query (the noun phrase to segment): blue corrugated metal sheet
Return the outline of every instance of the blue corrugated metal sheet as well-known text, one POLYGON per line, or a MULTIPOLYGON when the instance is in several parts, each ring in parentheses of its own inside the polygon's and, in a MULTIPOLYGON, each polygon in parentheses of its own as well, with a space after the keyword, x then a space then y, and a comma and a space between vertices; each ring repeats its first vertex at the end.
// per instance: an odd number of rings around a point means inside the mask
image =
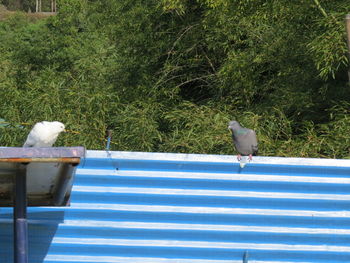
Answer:
MULTIPOLYGON (((257 157, 242 170, 233 156, 169 154, 87 151, 87 159, 78 167, 71 198, 71 207, 61 208, 42 207, 29 209, 29 220, 30 263, 78 262, 91 263, 131 262, 140 263, 234 263, 243 262, 244 254, 247 261, 256 263, 317 262, 345 263, 350 261, 350 161, 340 160, 273 158, 257 157)), ((0 261, 12 263, 12 209, 0 207, 0 261)))

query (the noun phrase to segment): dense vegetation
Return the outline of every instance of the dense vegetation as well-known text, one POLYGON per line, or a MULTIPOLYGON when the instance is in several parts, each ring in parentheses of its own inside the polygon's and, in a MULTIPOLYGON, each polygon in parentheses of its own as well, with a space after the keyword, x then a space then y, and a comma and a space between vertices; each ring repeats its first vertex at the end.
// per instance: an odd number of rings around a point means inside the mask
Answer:
POLYGON ((0 123, 0 146, 21 146, 30 128, 30 124, 43 120, 58 120, 64 122, 69 129, 78 132, 62 134, 57 145, 83 145, 90 149, 103 149, 105 145, 105 133, 108 128, 113 130, 113 150, 232 154, 233 149, 227 124, 232 118, 257 131, 260 144, 259 149, 260 155, 345 158, 349 157, 350 133, 350 95, 347 75, 348 63, 344 18, 350 7, 348 0, 329 1, 323 0, 263 0, 123 0, 62 0, 58 2, 59 13, 55 16, 34 21, 23 13, 18 13, 0 22, 0 117, 11 124, 0 123))

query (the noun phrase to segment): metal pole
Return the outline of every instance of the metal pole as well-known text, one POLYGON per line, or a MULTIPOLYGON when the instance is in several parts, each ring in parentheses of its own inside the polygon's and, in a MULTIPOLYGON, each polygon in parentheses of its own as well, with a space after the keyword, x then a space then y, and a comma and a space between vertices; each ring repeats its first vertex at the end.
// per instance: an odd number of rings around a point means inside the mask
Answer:
POLYGON ((349 64, 348 68, 348 72, 349 86, 350 84, 350 14, 347 14, 346 17, 345 21, 346 21, 347 40, 348 48, 348 60, 349 60, 348 64, 349 64))
POLYGON ((112 130, 107 130, 107 137, 108 135, 107 139, 106 150, 109 151, 110 149, 111 140, 112 134, 112 130))
POLYGON ((243 263, 248 263, 248 259, 249 257, 248 251, 245 251, 244 255, 243 256, 243 263))
POLYGON ((15 187, 14 191, 15 195, 14 200, 14 213, 13 217, 14 221, 14 263, 28 263, 28 237, 27 214, 27 200, 26 177, 26 172, 27 164, 18 164, 18 168, 16 173, 15 182, 15 187))

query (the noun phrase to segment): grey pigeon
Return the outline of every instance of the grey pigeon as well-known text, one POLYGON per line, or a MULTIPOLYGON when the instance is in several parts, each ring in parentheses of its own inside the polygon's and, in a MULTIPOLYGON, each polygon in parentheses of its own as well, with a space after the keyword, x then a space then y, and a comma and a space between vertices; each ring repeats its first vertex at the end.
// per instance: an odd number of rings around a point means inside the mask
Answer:
POLYGON ((249 156, 249 160, 252 160, 252 155, 257 155, 258 151, 258 145, 257 138, 256 134, 254 130, 242 127, 240 125, 237 121, 230 121, 229 124, 228 128, 232 131, 232 136, 233 142, 237 151, 239 154, 237 158, 238 158, 239 161, 241 159, 241 155, 248 156, 249 156))
POLYGON ((59 134, 63 131, 65 131, 65 125, 62 123, 57 121, 51 122, 45 121, 41 121, 43 122, 36 123, 28 135, 28 136, 23 146, 24 147, 51 147, 56 141, 59 134))

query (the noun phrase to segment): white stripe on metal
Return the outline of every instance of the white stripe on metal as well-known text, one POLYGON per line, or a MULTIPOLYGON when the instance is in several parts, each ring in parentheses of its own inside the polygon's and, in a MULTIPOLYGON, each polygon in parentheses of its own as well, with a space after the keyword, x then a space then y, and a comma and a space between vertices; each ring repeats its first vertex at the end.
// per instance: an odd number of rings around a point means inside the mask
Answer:
MULTIPOLYGON (((163 258, 141 257, 125 257, 103 256, 88 256, 66 255, 48 254, 45 258, 44 262, 54 262, 58 261, 65 262, 87 262, 110 263, 168 263, 242 263, 242 260, 215 260, 197 259, 175 258, 163 258)), ((286 261, 280 262, 282 261, 263 261, 249 260, 249 263, 296 263, 294 262, 286 261)), ((309 262, 298 262, 299 263, 311 263, 309 262)))
MULTIPOLYGON (((322 228, 311 228, 289 227, 258 226, 250 225, 249 226, 243 225, 227 225, 205 224, 192 224, 170 223, 161 223, 118 221, 76 220, 64 220, 64 222, 59 224, 60 227, 88 227, 95 228, 95 227, 123 229, 141 229, 178 230, 210 231, 239 232, 251 232, 274 233, 303 234, 320 234, 343 235, 350 235, 350 229, 322 228)), ((48 224, 53 223, 49 220, 28 220, 28 224, 48 224)), ((13 219, 0 219, 0 223, 12 223, 13 219)))
MULTIPOLYGON (((307 234, 313 234, 350 235, 350 229, 317 228, 278 227, 264 226, 257 226, 251 225, 247 226, 243 225, 226 225, 204 224, 192 224, 170 223, 161 223, 139 222, 117 221, 105 221, 83 220, 65 220, 64 223, 59 224, 63 226, 82 227, 95 227, 112 228, 135 229, 149 229, 172 230, 182 230, 213 231, 236 232, 261 232, 274 233, 307 234)), ((39 224, 43 222, 40 220, 32 221, 34 220, 29 220, 29 223, 35 223, 39 224)))
MULTIPOLYGON (((310 217, 320 217, 343 218, 350 218, 350 211, 324 211, 302 210, 297 210, 265 209, 256 209, 236 208, 214 207, 200 207, 178 206, 166 206, 144 205, 131 205, 119 204, 87 203, 72 203, 70 207, 63 207, 60 209, 72 209, 104 210, 125 211, 148 212, 161 212, 178 213, 203 214, 207 214, 246 215, 262 215, 285 216, 310 217)), ((41 207, 44 209, 46 207, 41 207)))
POLYGON ((281 244, 265 243, 267 244, 259 243, 251 243, 217 242, 192 241, 174 240, 155 240, 121 239, 86 238, 76 238, 58 237, 54 237, 52 241, 53 244, 70 244, 93 245, 127 246, 163 247, 176 247, 197 248, 220 249, 230 249, 263 250, 286 251, 316 251, 339 252, 350 252, 350 246, 317 245, 297 245, 281 244))
MULTIPOLYGON (((161 258, 126 257, 92 256, 86 256, 64 255, 54 255, 48 254, 45 258, 45 262, 87 262, 110 263, 167 263, 242 263, 242 260, 215 260, 193 259, 187 259, 183 258, 179 259, 161 258)), ((278 262, 255 261, 249 261, 249 263, 280 263, 278 262)), ((282 263, 288 263, 287 261, 282 263)))
MULTIPOLYGON (((160 161, 173 161, 180 162, 177 164, 181 165, 181 160, 185 163, 188 162, 227 163, 238 164, 237 156, 229 155, 218 155, 196 154, 170 153, 131 152, 119 151, 115 151, 111 152, 94 150, 88 150, 86 156, 88 158, 106 158, 123 160, 160 161)), ((280 165, 296 165, 301 166, 305 165, 310 166, 320 166, 343 167, 350 167, 350 160, 344 159, 334 159, 312 158, 300 158, 278 157, 263 157, 255 156, 253 159, 252 164, 280 165)))
MULTIPOLYGON (((197 259, 175 258, 163 258, 141 257, 124 257, 102 256, 84 256, 68 255, 64 255, 48 254, 45 258, 45 262, 54 262, 58 261, 65 262, 87 262, 110 263, 168 263, 242 263, 242 260, 215 260, 197 259)), ((294 263, 296 262, 284 261, 263 261, 249 260, 248 263, 294 263)), ((298 261, 298 263, 311 263, 309 262, 302 262, 298 261)))
POLYGON ((77 192, 100 193, 130 194, 142 194, 165 195, 173 195, 180 196, 178 195, 197 196, 208 196, 231 197, 261 198, 288 199, 295 199, 328 200, 337 200, 350 201, 350 195, 332 194, 320 194, 298 193, 270 192, 242 191, 213 190, 203 189, 205 190, 191 189, 184 189, 162 188, 150 188, 128 187, 114 187, 92 186, 73 186, 73 191, 77 192))
POLYGON ((146 171, 124 170, 98 169, 91 169, 79 168, 76 170, 76 174, 88 176, 88 175, 99 176, 110 176, 133 177, 161 178, 193 179, 225 180, 244 181, 272 182, 290 182, 313 183, 340 184, 350 184, 350 178, 334 177, 301 176, 289 176, 278 175, 256 174, 249 174, 227 173, 212 173, 180 172, 158 171, 146 171))

